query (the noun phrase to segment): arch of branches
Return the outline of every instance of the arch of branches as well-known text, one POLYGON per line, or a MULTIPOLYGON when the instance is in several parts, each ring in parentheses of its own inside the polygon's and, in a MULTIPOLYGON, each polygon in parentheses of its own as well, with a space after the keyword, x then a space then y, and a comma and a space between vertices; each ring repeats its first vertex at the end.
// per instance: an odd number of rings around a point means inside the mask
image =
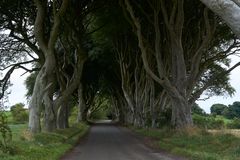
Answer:
POLYGON ((1 55, 0 62, 0 70, 4 73, 0 82, 0 98, 3 98, 9 85, 9 79, 13 71, 20 68, 32 74, 25 80, 28 91, 27 95, 29 99, 29 128, 31 132, 36 133, 42 130, 51 131, 57 128, 65 128, 69 126, 69 117, 73 110, 77 110, 76 121, 85 121, 93 116, 95 112, 104 111, 114 119, 126 123, 141 127, 159 127, 165 123, 176 128, 184 128, 193 125, 191 114, 191 107, 203 92, 210 95, 234 94, 234 89, 229 83, 229 75, 231 71, 240 65, 240 63, 230 66, 229 56, 237 55, 240 43, 237 38, 223 21, 200 2, 191 0, 163 1, 154 0, 144 1, 136 0, 132 1, 126 0, 120 0, 115 2, 106 0, 79 1, 73 0, 2 0, 0 6, 0 51, 1 55))

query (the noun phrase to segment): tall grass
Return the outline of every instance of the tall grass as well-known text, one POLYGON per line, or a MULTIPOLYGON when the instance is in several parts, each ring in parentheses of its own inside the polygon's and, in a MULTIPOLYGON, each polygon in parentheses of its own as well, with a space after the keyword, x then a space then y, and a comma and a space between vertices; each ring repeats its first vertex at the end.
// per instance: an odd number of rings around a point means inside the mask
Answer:
POLYGON ((240 160, 240 139, 230 134, 225 134, 221 133, 217 134, 212 134, 207 132, 203 130, 195 129, 194 128, 183 132, 176 132, 175 130, 167 129, 158 130, 154 129, 133 129, 138 133, 145 136, 153 138, 154 143, 156 147, 166 150, 172 153, 188 157, 189 159, 196 160, 240 160))
POLYGON ((16 149, 14 155, 2 154, 0 152, 0 159, 3 160, 56 160, 60 158, 63 154, 76 144, 77 140, 81 137, 87 132, 88 128, 89 127, 85 124, 81 123, 75 125, 70 128, 62 130, 56 130, 55 132, 51 133, 41 133, 34 135, 34 136, 27 131, 27 124, 10 125, 13 135, 13 144, 11 145, 14 145, 16 149))

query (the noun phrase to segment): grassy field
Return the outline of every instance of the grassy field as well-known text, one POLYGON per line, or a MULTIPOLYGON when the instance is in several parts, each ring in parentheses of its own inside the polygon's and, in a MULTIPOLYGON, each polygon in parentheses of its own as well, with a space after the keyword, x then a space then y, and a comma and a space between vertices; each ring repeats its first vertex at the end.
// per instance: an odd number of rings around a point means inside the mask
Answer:
POLYGON ((13 139, 13 144, 11 145, 15 146, 15 151, 14 155, 12 155, 4 154, 0 152, 0 159, 3 160, 56 160, 63 155, 67 151, 76 144, 77 140, 81 137, 87 132, 88 128, 89 127, 85 124, 81 123, 82 124, 77 124, 70 128, 62 130, 56 130, 55 132, 51 133, 43 133, 37 134, 33 136, 26 130, 27 126, 26 124, 10 125, 11 129, 12 129, 13 139))
POLYGON ((181 155, 187 157, 192 160, 240 160, 240 138, 237 137, 230 134, 218 132, 219 133, 212 134, 208 132, 198 130, 193 128, 188 131, 184 133, 177 133, 172 130, 166 129, 159 130, 145 129, 132 129, 136 132, 142 135, 149 137, 153 140, 154 144, 153 145, 158 148, 168 151, 177 155, 181 155))

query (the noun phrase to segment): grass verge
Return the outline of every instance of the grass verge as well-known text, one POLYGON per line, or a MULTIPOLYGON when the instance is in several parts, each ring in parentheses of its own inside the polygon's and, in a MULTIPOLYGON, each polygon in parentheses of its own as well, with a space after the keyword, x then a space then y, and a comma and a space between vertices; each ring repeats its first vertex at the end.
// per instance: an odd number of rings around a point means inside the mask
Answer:
POLYGON ((88 126, 86 124, 80 123, 79 123, 67 129, 59 130, 54 131, 56 132, 50 133, 40 133, 33 136, 26 130, 27 126, 26 124, 16 125, 10 125, 13 135, 13 144, 11 145, 14 145, 16 149, 15 154, 13 155, 4 154, 0 153, 0 159, 3 160, 57 160, 76 144, 77 140, 81 137, 86 134, 88 130, 88 126))
POLYGON ((153 141, 155 147, 171 152, 170 153, 187 157, 192 160, 240 160, 240 138, 234 136, 230 134, 218 133, 220 134, 213 134, 195 129, 186 132, 176 133, 175 131, 168 129, 164 129, 160 130, 156 129, 141 129, 133 128, 134 131, 141 135, 151 138, 153 141))

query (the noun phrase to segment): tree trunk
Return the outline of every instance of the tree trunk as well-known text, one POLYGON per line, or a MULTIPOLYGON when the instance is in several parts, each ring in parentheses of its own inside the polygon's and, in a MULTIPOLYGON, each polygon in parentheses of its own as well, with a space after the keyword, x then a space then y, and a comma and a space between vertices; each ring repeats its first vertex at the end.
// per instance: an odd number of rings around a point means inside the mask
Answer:
POLYGON ((53 24, 51 28, 51 31, 48 38, 47 38, 45 30, 45 24, 46 20, 45 20, 47 13, 48 1, 35 0, 34 2, 37 8, 37 14, 35 19, 34 28, 34 34, 40 49, 44 54, 45 61, 43 66, 40 71, 39 75, 37 77, 36 83, 34 87, 34 93, 30 105, 31 112, 30 119, 29 127, 32 132, 39 132, 39 128, 38 124, 40 120, 39 114, 36 113, 39 106, 39 101, 43 101, 45 109, 45 118, 44 123, 45 121, 44 131, 53 131, 56 127, 56 117, 54 113, 53 102, 54 84, 55 82, 56 70, 55 52, 55 47, 58 37, 60 30, 61 18, 66 12, 68 5, 69 0, 63 0, 63 1, 57 13, 52 17, 53 21, 53 24), (33 120, 36 116, 37 120, 33 120))
MULTIPOLYGON (((46 85, 49 83, 47 81, 48 77, 46 77, 50 74, 45 73, 50 70, 48 69, 47 68, 47 60, 39 72, 36 79, 34 86, 33 92, 30 103, 29 104, 29 128, 30 132, 35 133, 37 133, 41 131, 40 117, 42 105, 43 106, 47 104, 47 103, 43 101, 48 97, 44 96, 49 88, 50 87, 46 85)), ((45 107, 46 109, 46 106, 45 107)))
POLYGON ((56 128, 56 116, 54 112, 52 103, 50 101, 46 102, 45 100, 44 104, 45 108, 44 124, 44 131, 49 132, 51 132, 55 130, 56 128))
POLYGON ((51 131, 53 126, 55 126, 53 123, 54 115, 52 100, 53 95, 52 91, 53 85, 53 80, 54 76, 53 72, 54 68, 54 59, 50 59, 52 60, 46 60, 37 77, 35 83, 32 97, 29 106, 29 128, 32 133, 36 133, 40 132, 41 128, 40 123, 40 118, 41 106, 44 106, 45 110, 45 121, 44 130, 51 131))
POLYGON ((134 120, 133 125, 136 127, 145 127, 144 120, 142 116, 142 112, 141 114, 139 111, 135 113, 134 116, 134 120))
POLYGON ((83 95, 83 87, 81 81, 78 88, 78 113, 77 122, 86 121, 87 119, 86 109, 86 105, 83 95))
POLYGON ((39 133, 41 131, 40 118, 42 102, 42 93, 43 91, 41 79, 40 76, 41 78, 43 71, 42 73, 42 69, 37 76, 35 83, 33 92, 29 105, 29 129, 31 133, 39 133))
POLYGON ((119 112, 119 119, 118 121, 122 124, 126 124, 127 122, 126 123, 126 118, 125 107, 124 106, 128 105, 126 104, 126 100, 124 98, 121 94, 117 93, 116 100, 115 100, 116 102, 115 107, 118 108, 119 112))
POLYGON ((151 127, 153 128, 157 128, 157 113, 153 113, 151 119, 151 127))
POLYGON ((69 120, 68 122, 69 114, 68 107, 68 103, 65 103, 61 105, 58 111, 57 120, 57 128, 62 129, 68 128, 69 126, 69 120))
POLYGON ((171 123, 174 128, 179 129, 184 129, 184 128, 193 126, 193 123, 191 113, 191 107, 192 106, 188 105, 188 101, 184 99, 181 97, 177 98, 173 98, 171 99, 172 105, 172 116, 171 123))

